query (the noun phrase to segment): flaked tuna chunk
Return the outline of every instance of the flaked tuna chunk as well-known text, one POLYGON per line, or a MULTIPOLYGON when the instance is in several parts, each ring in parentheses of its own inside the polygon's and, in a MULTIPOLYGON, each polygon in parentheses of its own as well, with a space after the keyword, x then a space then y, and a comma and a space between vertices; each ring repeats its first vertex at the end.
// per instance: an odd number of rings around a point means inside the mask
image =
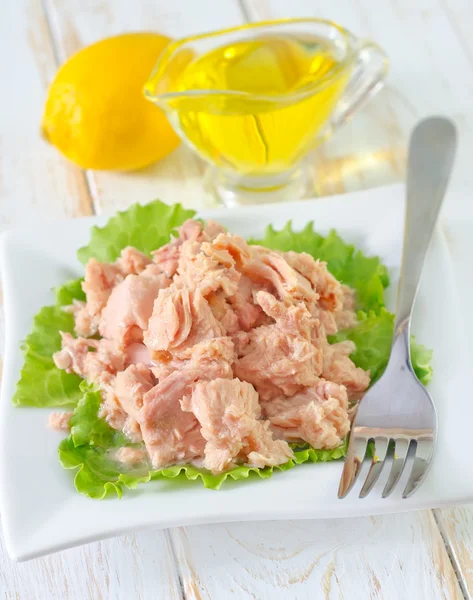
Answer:
POLYGON ((174 357, 169 353, 155 361, 155 366, 151 368, 155 376, 162 382, 172 375, 177 378, 181 375, 183 388, 187 394, 194 383, 200 379, 209 380, 217 378, 233 378, 232 365, 235 359, 234 345, 230 337, 221 337, 201 342, 192 348, 192 352, 187 359, 179 359, 174 357))
POLYGON ((145 365, 139 364, 137 365, 131 365, 124 370, 117 374, 115 381, 115 394, 123 409, 127 414, 138 420, 140 410, 143 406, 143 397, 150 389, 156 385, 156 381, 153 374, 145 365))
POLYGON ((136 448, 130 447, 125 446, 120 448, 115 452, 114 457, 119 462, 128 467, 132 467, 146 462, 147 458, 146 451, 140 448, 136 448))
POLYGON ((140 411, 143 405, 143 395, 156 385, 156 381, 150 369, 141 363, 136 365, 131 365, 121 372, 117 374, 115 381, 115 394, 121 406, 127 414, 138 420, 140 411))
POLYGON ((221 234, 226 233, 226 228, 220 224, 210 219, 208 219, 205 224, 205 226, 200 235, 197 241, 205 241, 210 242, 217 238, 221 234))
POLYGON ((130 246, 123 248, 120 256, 115 263, 124 276, 131 274, 138 275, 152 262, 150 258, 135 248, 130 246))
POLYGON ((85 277, 82 286, 83 290, 86 295, 86 303, 78 304, 75 313, 75 330, 78 335, 88 337, 97 333, 101 313, 108 300, 113 288, 123 280, 123 275, 118 266, 114 264, 104 263, 100 263, 95 258, 90 259, 85 268, 85 277))
POLYGON ((322 328, 325 336, 330 335, 337 333, 338 329, 336 317, 337 313, 332 311, 319 309, 316 312, 317 317, 320 322, 322 328))
POLYGON ((179 238, 183 241, 191 240, 195 241, 199 240, 201 235, 204 228, 204 224, 200 221, 197 221, 192 219, 188 219, 178 228, 179 234, 179 238))
MULTIPOLYGON (((216 474, 242 463, 260 467, 282 464, 293 456, 287 442, 304 441, 317 448, 334 448, 349 431, 348 400, 353 406, 370 384, 369 373, 357 368, 349 357, 355 346, 350 342, 329 346, 326 335, 356 324, 354 291, 338 282, 328 271, 326 265, 303 253, 279 252, 247 244, 241 237, 229 234, 218 223, 188 220, 179 229, 178 237, 153 253, 153 260, 132 247, 125 248, 114 264, 102 264, 93 259, 87 264, 84 285, 86 302, 75 301, 68 309, 74 316, 78 338, 62 333, 62 349, 53 356, 57 366, 97 384, 103 397, 99 413, 114 428, 122 431, 134 442, 143 442, 154 469, 197 460, 216 474), (86 338, 99 332, 103 339, 86 338)), ((146 461, 142 450, 125 448, 112 455, 125 465, 132 466, 146 461)), ((57 424, 66 426, 66 418, 57 417, 57 424)))
POLYGON ((328 271, 326 263, 315 259, 310 254, 291 251, 283 254, 286 260, 290 266, 311 283, 314 290, 319 296, 319 304, 322 309, 334 311, 342 309, 343 295, 343 291, 340 282, 334 278, 332 274, 328 271))
POLYGON ((173 239, 167 244, 152 252, 153 260, 166 275, 171 278, 174 276, 177 270, 181 247, 184 241, 188 240, 197 241, 202 231, 202 225, 199 221, 187 220, 179 229, 179 236, 173 239))
POLYGON ((62 307, 63 311, 73 315, 74 321, 74 330, 78 335, 88 337, 95 334, 98 329, 99 315, 91 315, 87 309, 86 302, 73 299, 73 303, 70 305, 62 307))
POLYGON ((70 428, 70 420, 73 414, 72 410, 65 412, 54 412, 50 413, 48 421, 48 427, 56 431, 69 432, 70 428))
POLYGON ((172 278, 175 274, 177 270, 180 253, 180 247, 183 241, 178 238, 160 248, 152 253, 154 262, 164 273, 167 277, 172 278))
POLYGON ((186 289, 178 290, 169 288, 160 292, 154 303, 153 312, 148 324, 148 328, 144 334, 144 341, 151 353, 158 351, 168 351, 174 347, 178 347, 185 343, 190 334, 193 323, 193 313, 191 307, 191 295, 186 289))
POLYGON ((321 373, 323 364, 321 350, 315 347, 312 343, 298 335, 292 335, 280 330, 277 325, 270 325, 256 328, 248 332, 249 340, 242 348, 242 356, 234 363, 234 370, 235 376, 253 384, 263 400, 268 399, 282 394, 287 395, 293 395, 305 387, 314 385, 321 373))
POLYGON ((179 233, 179 238, 183 241, 189 241, 187 240, 202 242, 212 242, 219 234, 227 232, 226 231, 225 227, 210 219, 205 222, 189 219, 178 229, 179 233))
POLYGON ((349 340, 331 345, 328 344, 323 347, 323 367, 322 376, 328 380, 342 385, 346 387, 348 394, 348 398, 352 401, 360 399, 370 384, 370 373, 356 366, 349 357, 356 349, 355 344, 349 340))
POLYGON ((148 275, 145 270, 141 275, 129 275, 113 289, 101 315, 99 327, 100 334, 105 338, 124 344, 141 341, 143 337, 143 330, 147 329, 149 320, 153 311, 153 304, 160 290, 169 286, 171 282, 164 274, 148 275))
POLYGON ((169 352, 165 351, 156 351, 154 354, 155 356, 150 367, 157 380, 162 381, 174 372, 182 369, 190 363, 190 359, 183 359, 175 357, 169 352))
POLYGON ((223 327, 213 314, 208 302, 202 295, 199 290, 193 292, 185 289, 175 290, 171 289, 161 290, 154 304, 153 314, 149 322, 148 329, 144 335, 144 341, 151 353, 153 360, 155 353, 165 351, 171 352, 176 356, 186 358, 194 345, 202 341, 225 335, 225 331, 223 327))
POLYGON ((216 377, 225 378, 233 378, 232 365, 236 359, 233 341, 228 337, 219 337, 201 342, 193 346, 192 351, 187 358, 182 359, 174 357, 171 353, 164 352, 158 353, 153 363, 152 370, 156 377, 161 381, 176 371, 183 371, 188 378, 192 382, 200 377, 203 379, 211 379, 216 377), (193 376, 198 374, 195 380, 193 376))
POLYGON ((195 416, 191 413, 183 412, 179 402, 191 389, 191 385, 198 379, 197 372, 189 371, 176 371, 146 393, 143 397, 143 407, 140 413, 140 425, 143 438, 149 457, 154 468, 161 468, 178 463, 185 462, 204 455, 205 441, 200 432, 200 426, 195 416))
POLYGON ((86 295, 86 303, 74 303, 75 329, 78 335, 89 337, 97 333, 101 314, 108 301, 113 290, 126 276, 131 274, 136 275, 143 272, 151 264, 151 260, 133 247, 126 247, 122 251, 120 256, 115 263, 102 263, 92 258, 87 264, 85 270, 85 277, 82 287, 86 295))
MULTIPOLYGON (((117 430, 123 431, 129 420, 127 414, 123 409, 116 396, 115 389, 116 375, 105 371, 100 376, 99 384, 102 400, 99 410, 99 417, 105 419, 110 426, 117 430)), ((136 441, 140 441, 141 437, 139 429, 137 431, 136 441)))
POLYGON ((231 467, 237 461, 259 467, 280 465, 294 456, 287 443, 273 440, 267 424, 259 419, 261 411, 257 393, 251 384, 235 379, 216 379, 212 381, 201 381, 196 384, 191 396, 185 397, 181 402, 182 408, 196 416, 201 428, 201 432, 206 441, 203 466, 215 473, 220 473, 231 467))
POLYGON ((69 333, 65 333, 61 332, 62 342, 62 349, 54 354, 53 359, 57 367, 86 378, 90 381, 99 383, 101 374, 105 371, 113 373, 123 370, 124 366, 125 356, 123 352, 114 342, 104 339, 100 340, 80 338, 75 338, 69 333))
POLYGON ((116 398, 123 411, 128 415, 127 421, 123 427, 124 431, 128 434, 132 441, 138 441, 142 438, 139 424, 144 395, 153 388, 156 383, 155 378, 150 369, 141 363, 137 365, 131 365, 123 371, 117 374, 113 390, 116 398))
POLYGON ((246 241, 240 236, 227 233, 221 233, 212 241, 212 248, 216 251, 225 251, 232 257, 237 269, 241 270, 242 266, 252 259, 252 252, 246 241))
POLYGON ((203 242, 187 241, 182 244, 177 272, 182 286, 190 290, 200 290, 204 297, 221 289, 227 297, 232 295, 237 291, 240 274, 235 267, 235 261, 230 253, 224 248, 216 248, 212 242, 203 242))
POLYGON ((313 314, 316 315, 325 331, 325 335, 332 335, 336 333, 340 330, 350 328, 355 326, 357 322, 355 307, 354 291, 347 286, 343 285, 341 286, 342 294, 342 301, 336 310, 318 308, 313 314))
POLYGON ((227 334, 231 335, 239 331, 239 319, 226 298, 222 291, 211 294, 207 297, 207 300, 214 316, 221 324, 227 334))
POLYGON ((240 331, 230 337, 234 346, 235 352, 236 357, 238 358, 243 356, 247 347, 249 346, 251 339, 249 333, 244 331, 240 331))
MULTIPOLYGON (((172 398, 179 400, 186 394, 191 393, 193 385, 200 379, 210 378, 233 377, 231 365, 234 357, 233 345, 230 339, 223 337, 202 342, 193 348, 192 357, 186 361, 172 361, 161 365, 159 377, 161 382, 153 388, 154 379, 149 369, 142 365, 132 365, 118 375, 110 387, 112 393, 108 393, 102 406, 102 414, 113 427, 121 429, 134 441, 139 441, 143 437, 151 458, 155 457, 153 463, 156 468, 168 464, 166 457, 173 453, 170 447, 176 441, 175 456, 183 456, 182 460, 192 457, 184 452, 185 441, 175 440, 174 436, 185 435, 186 440, 194 443, 200 438, 189 424, 189 419, 185 420, 182 432, 177 427, 177 432, 168 431, 169 422, 159 425, 155 423, 164 410, 167 415, 172 408, 170 403, 172 398), (120 415, 126 417, 120 422, 120 415), (153 431, 157 426, 160 431, 153 431), (165 445, 160 449, 160 444, 165 445)), ((179 414, 178 407, 174 409, 179 414)))
POLYGON ((229 307, 224 316, 220 321, 226 333, 232 335, 230 334, 236 333, 239 329, 239 323, 238 318, 235 312, 229 307))
POLYGON ((91 314, 99 314, 105 305, 113 288, 123 279, 123 275, 120 270, 115 264, 103 263, 97 261, 95 258, 90 259, 85 268, 85 277, 82 286, 83 290, 86 295, 87 303, 89 310, 91 314))
POLYGON ((125 365, 128 366, 132 364, 136 364, 140 363, 146 366, 150 367, 154 366, 154 362, 152 360, 148 348, 142 343, 136 342, 128 345, 125 350, 125 365))
POLYGON ((205 224, 201 221, 189 219, 180 227, 178 228, 180 241, 189 241, 187 240, 202 242, 211 242, 221 233, 225 233, 226 231, 225 227, 214 221, 209 219, 205 224))
POLYGON ((337 329, 340 330, 351 328, 356 326, 357 322, 355 300, 355 291, 346 285, 342 285, 342 308, 335 313, 335 318, 337 329))
POLYGON ((280 397, 263 403, 263 414, 269 421, 276 437, 283 439, 289 442, 306 442, 316 449, 330 449, 339 446, 350 430, 350 422, 347 410, 348 404, 346 391, 343 386, 339 386, 333 383, 320 380, 316 386, 307 389, 291 397, 280 397))
POLYGON ((243 273, 249 277, 254 283, 268 283, 272 285, 280 300, 294 302, 306 302, 309 306, 317 303, 318 295, 314 290, 310 282, 298 272, 292 268, 280 253, 256 246, 253 246, 253 253, 254 258, 242 267, 243 273))
POLYGON ((194 346, 191 358, 186 361, 180 361, 179 365, 174 364, 175 370, 170 369, 168 375, 161 371, 159 384, 145 394, 139 420, 144 441, 154 467, 157 468, 203 456, 205 441, 200 432, 200 426, 193 414, 182 411, 179 401, 191 394, 197 381, 233 377, 231 364, 234 357, 233 344, 229 338, 223 337, 201 342, 194 346))
POLYGON ((348 409, 349 405, 349 402, 346 388, 343 385, 332 382, 325 379, 321 378, 313 389, 316 394, 321 398, 327 400, 331 397, 336 398, 340 404, 341 408, 348 409))
POLYGON ((232 340, 228 336, 206 340, 195 345, 192 349, 191 358, 189 362, 189 367, 200 373, 199 378, 203 380, 211 380, 217 378, 233 378, 232 366, 236 357, 232 340))
POLYGON ((255 285, 247 276, 242 275, 240 279, 236 293, 231 297, 228 300, 238 320, 238 324, 242 330, 247 331, 257 325, 267 324, 259 321, 264 314, 259 305, 255 304, 254 299, 254 292, 262 289, 262 286, 255 285))
POLYGON ((284 333, 301 336, 303 338, 311 341, 320 336, 319 325, 319 321, 312 316, 303 302, 296 305, 287 305, 277 300, 274 295, 264 291, 258 291, 255 296, 256 301, 261 307, 264 312, 275 321, 279 329, 284 333))
POLYGON ((186 241, 193 241, 198 242, 211 241, 221 233, 225 231, 224 227, 210 220, 207 221, 205 229, 200 221, 188 220, 179 229, 179 236, 152 253, 154 262, 158 265, 167 276, 172 278, 176 273, 180 256, 182 244, 186 241))

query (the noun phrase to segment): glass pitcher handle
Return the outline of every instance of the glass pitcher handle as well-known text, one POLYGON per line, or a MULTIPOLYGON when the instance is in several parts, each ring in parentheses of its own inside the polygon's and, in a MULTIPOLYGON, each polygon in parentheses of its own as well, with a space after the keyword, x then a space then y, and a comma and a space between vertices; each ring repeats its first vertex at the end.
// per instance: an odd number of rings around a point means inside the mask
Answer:
POLYGON ((387 56, 379 46, 371 41, 361 41, 360 46, 355 59, 351 76, 340 99, 339 100, 330 120, 330 130, 334 130, 347 121, 360 107, 364 102, 379 91, 383 84, 389 70, 389 62, 387 56))

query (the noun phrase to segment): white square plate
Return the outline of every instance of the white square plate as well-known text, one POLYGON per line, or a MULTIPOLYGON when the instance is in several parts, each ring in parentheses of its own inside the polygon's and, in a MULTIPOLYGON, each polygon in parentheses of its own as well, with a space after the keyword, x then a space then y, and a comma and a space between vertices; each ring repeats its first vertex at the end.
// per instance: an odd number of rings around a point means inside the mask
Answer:
MULTIPOLYGON (((460 296, 444 237, 438 231, 431 247, 416 308, 414 331, 420 341, 434 349, 434 376, 430 389, 438 410, 439 424, 438 449, 431 472, 421 489, 411 498, 402 501, 399 491, 388 499, 381 499, 378 485, 368 498, 360 500, 354 490, 344 501, 336 498, 342 463, 306 464, 264 480, 255 477, 245 481, 224 484, 219 492, 205 489, 199 482, 157 481, 125 493, 123 499, 97 501, 78 495, 73 486, 73 473, 62 468, 58 462, 57 449, 60 437, 46 427, 49 410, 12 407, 11 400, 22 363, 20 344, 30 328, 33 316, 42 305, 53 303, 51 288, 83 273, 75 255, 76 249, 88 242, 91 224, 106 222, 103 217, 54 223, 8 232, 2 237, 1 254, 6 317, 6 347, 0 416, 0 507, 6 544, 11 558, 22 560, 86 542, 143 528, 248 520, 344 517, 394 512, 473 501, 473 479, 470 468, 472 408, 470 394, 471 364, 467 364, 469 342, 462 323, 460 296)), ((231 230, 246 237, 260 235, 269 222, 279 228, 292 218, 296 229, 315 219, 317 231, 326 232, 332 228, 369 254, 378 254, 389 268, 392 282, 388 300, 391 305, 397 283, 403 224, 403 185, 342 196, 290 204, 210 211, 199 216, 217 219, 231 230)))

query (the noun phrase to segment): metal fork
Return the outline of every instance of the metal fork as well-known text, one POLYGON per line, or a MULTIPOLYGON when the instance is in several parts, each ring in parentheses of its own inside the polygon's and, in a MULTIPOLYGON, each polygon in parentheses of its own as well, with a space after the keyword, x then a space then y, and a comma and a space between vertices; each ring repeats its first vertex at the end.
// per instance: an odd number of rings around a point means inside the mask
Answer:
POLYGON ((437 432, 437 415, 431 396, 417 378, 412 367, 410 352, 410 325, 412 312, 419 285, 420 275, 450 175, 456 148, 456 129, 450 120, 439 117, 431 117, 420 122, 413 131, 409 143, 404 244, 397 304, 397 309, 391 353, 385 373, 365 395, 360 403, 352 428, 347 454, 339 486, 338 497, 345 498, 357 480, 370 440, 374 444, 371 465, 360 493, 360 498, 367 497, 381 474, 390 447, 394 446, 394 454, 390 473, 382 495, 383 499, 389 496, 401 477, 411 444, 415 446, 413 466, 402 496, 406 498, 413 494, 425 479, 433 458, 437 432))

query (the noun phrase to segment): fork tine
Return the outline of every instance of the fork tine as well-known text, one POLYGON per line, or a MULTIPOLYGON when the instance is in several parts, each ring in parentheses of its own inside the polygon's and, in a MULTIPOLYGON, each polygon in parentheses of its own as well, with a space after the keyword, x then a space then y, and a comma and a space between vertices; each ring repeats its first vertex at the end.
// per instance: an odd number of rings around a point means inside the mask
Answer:
POLYGON ((407 498, 414 493, 418 486, 421 484, 427 473, 430 465, 433 454, 433 441, 430 437, 429 439, 421 439, 417 441, 417 445, 415 457, 412 469, 407 483, 402 496, 403 498, 407 498))
POLYGON ((341 499, 347 495, 357 480, 366 453, 367 443, 368 439, 358 436, 353 432, 351 436, 343 470, 340 481, 338 493, 338 498, 341 499))
POLYGON ((384 465, 389 443, 389 438, 376 438, 374 441, 374 446, 372 463, 364 484, 360 492, 359 497, 364 498, 368 495, 373 487, 376 483, 382 471, 384 465))
POLYGON ((400 438, 395 440, 395 447, 392 468, 387 482, 382 494, 382 498, 386 498, 391 494, 401 475, 404 468, 411 440, 400 438))

